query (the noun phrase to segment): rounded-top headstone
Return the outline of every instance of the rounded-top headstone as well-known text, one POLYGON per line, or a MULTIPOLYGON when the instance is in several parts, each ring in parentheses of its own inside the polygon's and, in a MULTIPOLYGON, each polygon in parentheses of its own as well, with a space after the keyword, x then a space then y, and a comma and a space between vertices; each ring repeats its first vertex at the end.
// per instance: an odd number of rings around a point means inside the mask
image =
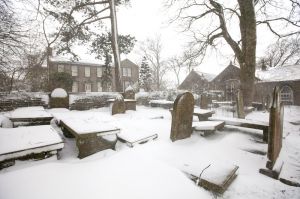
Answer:
POLYGON ((51 97, 54 98, 66 98, 68 95, 66 91, 62 88, 57 88, 53 90, 51 94, 51 97))
POLYGON ((69 108, 69 96, 67 92, 62 88, 56 88, 51 92, 49 106, 50 104, 50 108, 69 108))

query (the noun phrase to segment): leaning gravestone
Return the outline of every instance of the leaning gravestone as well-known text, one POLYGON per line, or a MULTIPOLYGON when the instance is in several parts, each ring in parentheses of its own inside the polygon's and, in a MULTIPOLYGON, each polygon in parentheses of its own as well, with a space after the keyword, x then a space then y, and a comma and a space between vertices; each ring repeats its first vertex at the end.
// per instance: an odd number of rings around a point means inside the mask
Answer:
POLYGON ((171 131, 170 140, 174 141, 187 138, 191 136, 192 132, 192 125, 194 106, 194 98, 191 92, 186 92, 177 96, 173 106, 172 118, 171 131))
POLYGON ((112 115, 123 113, 125 113, 125 104, 124 99, 122 95, 118 95, 115 99, 112 105, 112 115))
POLYGON ((262 173, 271 177, 276 178, 278 177, 280 171, 274 171, 273 168, 281 150, 282 144, 283 122, 283 115, 284 113, 283 106, 280 100, 280 92, 279 87, 276 86, 274 89, 273 96, 273 100, 270 108, 269 123, 270 127, 269 130, 268 147, 268 151, 267 155, 268 159, 266 166, 269 170, 264 169, 260 169, 260 173, 262 173))
POLYGON ((67 92, 62 88, 57 88, 53 90, 50 95, 50 103, 49 101, 50 108, 69 108, 69 96, 67 92))
POLYGON ((206 94, 202 94, 201 96, 200 103, 200 108, 203 109, 208 109, 208 98, 206 94))

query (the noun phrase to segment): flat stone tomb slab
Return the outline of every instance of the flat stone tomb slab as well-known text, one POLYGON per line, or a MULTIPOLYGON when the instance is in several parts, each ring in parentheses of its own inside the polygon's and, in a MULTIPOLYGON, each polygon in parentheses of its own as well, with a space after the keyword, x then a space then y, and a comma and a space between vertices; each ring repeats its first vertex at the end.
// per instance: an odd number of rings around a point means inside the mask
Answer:
POLYGON ((93 154, 100 151, 107 149, 115 149, 115 145, 117 141, 117 136, 116 134, 120 132, 119 128, 106 122, 101 122, 98 118, 92 117, 88 117, 84 119, 82 118, 65 118, 60 120, 60 124, 65 135, 69 138, 69 133, 75 137, 77 146, 79 151, 78 158, 83 158, 93 154))
POLYGON ((131 130, 133 131, 122 131, 117 135, 119 140, 122 142, 124 142, 130 147, 132 147, 137 144, 141 144, 158 138, 158 136, 156 133, 141 131, 135 130, 131 130))
POLYGON ((266 143, 268 139, 269 123, 260 121, 256 121, 252 120, 235 118, 223 117, 211 117, 207 119, 211 121, 224 121, 226 125, 241 126, 239 127, 251 128, 256 129, 263 130, 263 139, 266 143))
POLYGON ((61 138, 55 130, 49 125, 42 125, 40 126, 36 126, 13 128, 1 128, 0 135, 0 162, 11 159, 16 159, 27 156, 31 154, 36 154, 44 152, 56 151, 61 149, 65 146, 61 138))

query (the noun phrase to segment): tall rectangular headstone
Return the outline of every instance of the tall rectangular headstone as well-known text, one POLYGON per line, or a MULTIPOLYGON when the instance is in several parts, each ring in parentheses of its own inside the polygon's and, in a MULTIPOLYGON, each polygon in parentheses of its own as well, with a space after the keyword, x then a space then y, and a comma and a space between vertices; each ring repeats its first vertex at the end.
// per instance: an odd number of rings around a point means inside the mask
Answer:
POLYGON ((172 118, 171 131, 170 140, 174 141, 187 138, 191 136, 192 132, 192 125, 194 106, 194 98, 191 92, 186 92, 177 96, 176 100, 174 101, 173 108, 172 118))
POLYGON ((208 98, 206 94, 202 94, 200 100, 200 108, 203 109, 208 109, 208 98))

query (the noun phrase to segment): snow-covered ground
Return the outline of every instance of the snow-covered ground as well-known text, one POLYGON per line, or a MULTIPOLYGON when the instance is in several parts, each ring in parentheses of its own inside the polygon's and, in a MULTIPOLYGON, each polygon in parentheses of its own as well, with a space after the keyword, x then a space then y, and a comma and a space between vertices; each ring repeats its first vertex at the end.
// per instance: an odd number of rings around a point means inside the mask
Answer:
MULTIPOLYGON (((16 165, 0 171, 0 199, 69 199, 95 198, 115 199, 126 198, 135 199, 154 199, 211 198, 252 198, 289 198, 300 199, 300 188, 286 185, 277 180, 272 179, 263 175, 258 172, 260 168, 264 168, 267 160, 266 155, 253 154, 247 151, 267 151, 267 144, 256 141, 261 138, 262 132, 257 130, 248 130, 236 128, 227 128, 208 137, 202 137, 194 132, 190 138, 172 143, 170 139, 171 117, 170 112, 166 109, 138 106, 136 111, 128 111, 124 114, 111 116, 108 108, 104 108, 85 111, 65 111, 61 113, 65 117, 69 115, 79 118, 93 117, 111 122, 125 132, 141 133, 146 132, 158 134, 158 139, 130 148, 126 144, 117 143, 116 151, 108 150, 102 151, 81 160, 77 158, 77 150, 73 139, 64 138, 66 147, 61 152, 59 161, 54 158, 39 161, 17 161, 16 165), (238 176, 223 195, 216 195, 196 185, 186 177, 183 171, 199 171, 210 164, 226 166, 239 165, 238 176)), ((300 107, 285 107, 284 135, 282 152, 280 158, 288 161, 292 166, 290 172, 294 172, 295 177, 299 177, 300 159, 299 147, 300 137, 300 125, 294 125, 290 123, 300 118, 300 107)), ((247 118, 264 121, 268 121, 268 114, 263 112, 252 112, 247 118)), ((57 109, 51 113, 59 115, 61 110, 57 109)), ((64 137, 53 121, 53 126, 64 137)), ((196 116, 193 121, 198 121, 196 116)))

